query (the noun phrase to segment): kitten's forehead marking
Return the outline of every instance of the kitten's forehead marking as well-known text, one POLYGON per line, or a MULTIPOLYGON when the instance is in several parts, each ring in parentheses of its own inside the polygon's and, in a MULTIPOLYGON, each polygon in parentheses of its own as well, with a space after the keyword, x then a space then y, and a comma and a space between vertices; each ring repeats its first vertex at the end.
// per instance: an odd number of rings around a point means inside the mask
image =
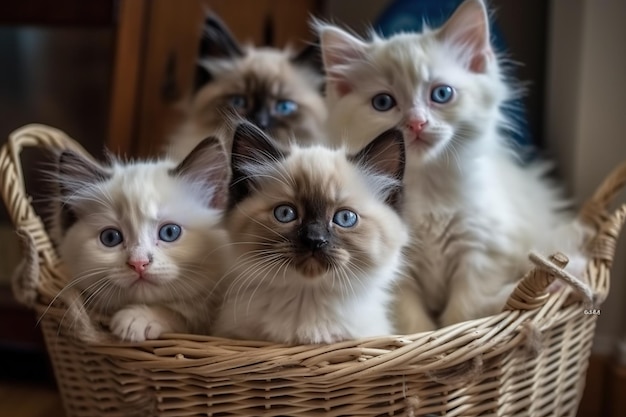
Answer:
POLYGON ((421 85, 430 83, 433 79, 432 68, 432 53, 429 52, 432 46, 432 40, 426 35, 406 33, 396 35, 388 39, 372 45, 374 61, 378 72, 383 74, 386 82, 396 90, 415 93, 419 93, 418 89, 421 85))
POLYGON ((296 147, 290 156, 285 161, 287 173, 289 171, 293 182, 293 189, 296 194, 295 197, 304 205, 319 212, 321 206, 331 208, 346 202, 352 190, 344 186, 351 180, 353 167, 346 159, 342 151, 326 149, 322 147, 313 146, 309 148, 296 147))
POLYGON ((250 49, 246 55, 238 61, 237 67, 228 73, 235 80, 239 79, 242 83, 239 88, 249 93, 270 95, 274 98, 280 97, 285 95, 290 92, 284 90, 291 79, 295 77, 296 68, 291 64, 289 54, 285 51, 276 50, 274 49, 259 48, 257 49, 250 49))
POLYGON ((249 95, 259 100, 264 101, 264 99, 269 98, 277 99, 285 95, 284 87, 281 79, 272 77, 265 74, 256 73, 251 71, 244 75, 243 79, 244 85, 244 91, 249 95))

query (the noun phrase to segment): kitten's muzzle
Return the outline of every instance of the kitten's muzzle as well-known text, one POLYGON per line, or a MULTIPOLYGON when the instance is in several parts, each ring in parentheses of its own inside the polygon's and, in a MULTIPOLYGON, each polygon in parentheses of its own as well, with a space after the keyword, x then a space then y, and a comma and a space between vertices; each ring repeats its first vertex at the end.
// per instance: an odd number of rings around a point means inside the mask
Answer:
POLYGON ((324 249, 329 244, 330 234, 326 226, 319 222, 311 222, 303 225, 299 231, 298 234, 300 242, 304 247, 314 252, 324 249))
POLYGON ((262 130, 266 131, 272 127, 273 123, 272 117, 266 109, 260 109, 255 111, 250 115, 249 120, 262 130))
POLYGON ((150 260, 146 258, 141 258, 143 259, 129 259, 127 262, 128 266, 135 271, 140 274, 144 272, 150 263, 150 260))

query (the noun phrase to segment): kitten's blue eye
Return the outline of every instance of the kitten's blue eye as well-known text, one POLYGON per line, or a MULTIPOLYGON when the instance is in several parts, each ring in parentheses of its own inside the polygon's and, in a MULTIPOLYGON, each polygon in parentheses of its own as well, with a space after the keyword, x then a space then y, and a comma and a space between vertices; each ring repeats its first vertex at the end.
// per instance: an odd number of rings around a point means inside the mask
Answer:
POLYGON ((123 242, 123 237, 122 233, 118 230, 113 228, 109 228, 104 230, 100 233, 100 239, 101 243, 108 247, 114 247, 118 245, 123 242))
POLYGON ((374 109, 378 111, 384 112, 389 110, 396 106, 396 102, 394 98, 389 94, 385 93, 376 94, 372 99, 371 103, 374 109))
POLYGON ((431 92, 431 101, 442 104, 449 102, 453 98, 454 94, 454 90, 451 86, 447 85, 440 85, 433 88, 431 92))
POLYGON ((159 230, 159 239, 166 242, 172 242, 176 240, 180 237, 182 230, 180 226, 175 224, 164 224, 159 230))
POLYGON ((297 217, 296 209, 289 205, 279 205, 274 210, 274 216, 279 222, 284 223, 288 223, 295 220, 297 217))
POLYGON ((298 110, 298 104, 290 100, 278 100, 275 105, 275 110, 276 114, 283 116, 287 116, 292 114, 298 110))
POLYGON ((353 227, 357 222, 358 217, 356 213, 352 211, 347 209, 343 209, 336 212, 333 217, 333 222, 342 227, 347 228, 353 227))
POLYGON ((234 108, 238 110, 244 109, 247 108, 247 98, 243 95, 234 95, 229 98, 229 104, 234 108))

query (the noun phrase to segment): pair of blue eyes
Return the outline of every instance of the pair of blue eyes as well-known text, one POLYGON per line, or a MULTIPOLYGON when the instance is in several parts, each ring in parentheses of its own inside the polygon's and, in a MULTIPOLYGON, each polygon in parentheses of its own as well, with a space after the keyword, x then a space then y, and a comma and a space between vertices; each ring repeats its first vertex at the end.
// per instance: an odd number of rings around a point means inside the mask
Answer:
MULTIPOLYGON (((394 97, 387 93, 379 93, 373 97, 371 103, 373 108, 378 111, 383 112, 391 110, 397 104, 394 97)), ((430 99, 435 103, 444 104, 450 101, 454 95, 454 89, 448 85, 439 85, 434 87, 431 91, 430 99)))
MULTIPOLYGON (((277 100, 274 106, 273 110, 275 114, 282 116, 287 116, 294 113, 298 110, 298 104, 293 101, 289 100, 281 99, 283 100, 277 100)), ((232 107, 238 110, 245 110, 248 106, 248 101, 246 97, 242 95, 235 95, 230 97, 229 102, 232 107)))
MULTIPOLYGON (((356 213, 347 209, 342 209, 335 213, 332 220, 336 224, 345 228, 353 227, 357 223, 358 217, 356 213)), ((287 205, 279 205, 274 210, 274 216, 280 223, 288 223, 297 219, 297 213, 294 207, 287 205)))
MULTIPOLYGON (((101 232, 100 237, 101 243, 108 247, 114 247, 122 243, 124 239, 121 231, 114 228, 107 228, 101 232)), ((180 237, 182 230, 180 226, 175 224, 164 224, 159 230, 158 234, 160 240, 167 242, 172 242, 176 240, 180 237)))

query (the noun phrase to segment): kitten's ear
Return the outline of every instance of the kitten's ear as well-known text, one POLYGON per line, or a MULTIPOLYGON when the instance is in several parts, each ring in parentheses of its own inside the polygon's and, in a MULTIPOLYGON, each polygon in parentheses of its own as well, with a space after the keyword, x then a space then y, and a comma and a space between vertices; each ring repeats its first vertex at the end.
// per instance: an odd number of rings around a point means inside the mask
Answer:
POLYGON ((201 64, 202 60, 212 58, 235 58, 242 57, 244 53, 241 47, 228 28, 214 13, 208 13, 203 25, 202 35, 199 47, 199 62, 196 69, 195 80, 194 82, 196 91, 205 84, 211 81, 212 76, 209 70, 201 64))
POLYGON ((481 73, 485 72, 490 61, 494 59, 495 57, 490 41, 489 19, 487 13, 486 7, 483 0, 465 0, 456 10, 443 26, 437 31, 437 36, 442 42, 451 43, 462 48, 467 54, 467 65, 470 70, 477 73, 481 73))
POLYGON ((322 23, 314 20, 313 25, 319 36, 324 68, 329 77, 327 82, 335 87, 338 93, 341 97, 351 91, 351 85, 344 71, 347 65, 355 61, 363 58, 366 54, 367 43, 336 26, 322 23))
POLYGON ((105 181, 111 178, 111 174, 103 167, 94 161, 85 156, 70 150, 65 150, 58 155, 58 171, 60 182, 60 190, 62 196, 66 196, 87 184, 92 184, 105 181))
POLYGON ((185 158, 178 166, 170 171, 171 175, 178 176, 183 178, 193 184, 199 185, 201 190, 206 190, 211 192, 207 199, 210 207, 219 208, 224 208, 228 198, 228 181, 230 170, 228 156, 221 142, 216 137, 208 137, 198 144, 185 158))
POLYGON ((85 156, 70 150, 65 150, 59 154, 57 159, 58 189, 61 201, 60 214, 60 224, 62 231, 67 230, 76 220, 76 215, 72 206, 72 196, 80 189, 97 183, 106 181, 111 178, 111 173, 94 161, 85 156))
POLYGON ((202 58, 216 57, 225 58, 232 58, 241 57, 245 54, 242 49, 226 25, 214 13, 209 13, 204 22, 202 39, 201 39, 199 55, 202 58))
POLYGON ((405 146, 403 134, 397 129, 390 129, 381 134, 355 155, 348 158, 369 173, 381 174, 393 180, 395 180, 386 185, 386 203, 398 210, 402 202, 402 196, 403 192, 402 183, 404 176, 406 158, 405 155, 405 146))
POLYGON ((254 179, 254 174, 255 168, 267 164, 272 164, 284 158, 285 154, 272 139, 252 123, 243 122, 237 126, 234 135, 231 156, 231 164, 233 173, 230 184, 230 191, 229 208, 231 208, 248 196, 251 192, 254 179))

